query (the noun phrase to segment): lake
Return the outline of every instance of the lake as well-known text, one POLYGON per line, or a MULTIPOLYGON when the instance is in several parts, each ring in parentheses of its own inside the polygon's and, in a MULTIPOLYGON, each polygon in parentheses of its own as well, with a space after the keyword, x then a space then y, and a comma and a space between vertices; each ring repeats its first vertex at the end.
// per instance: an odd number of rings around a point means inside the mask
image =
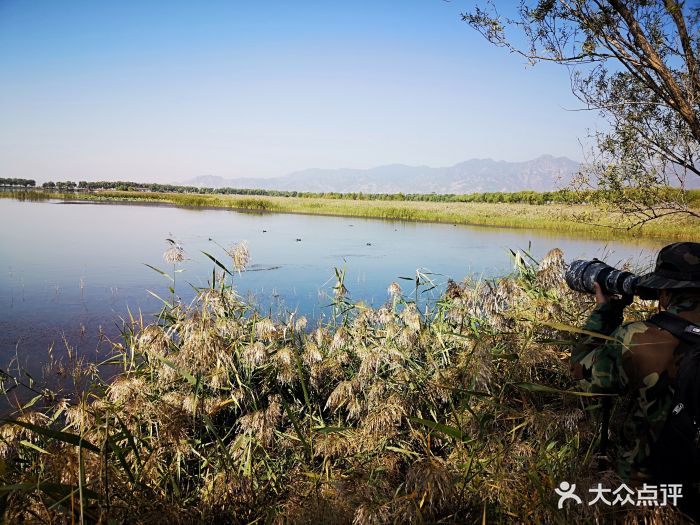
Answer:
POLYGON ((194 293, 191 286, 206 286, 215 264, 201 252, 207 252, 227 264, 231 262, 223 249, 246 239, 251 256, 249 269, 234 278, 236 289, 263 311, 279 316, 294 310, 314 321, 329 314, 328 302, 335 280, 334 268, 346 268, 346 285, 352 298, 378 307, 387 300, 387 286, 396 280, 408 294, 414 285, 398 278, 415 276, 417 268, 429 273, 437 285, 444 286, 448 278, 495 277, 513 271, 509 249, 528 249, 536 259, 555 247, 562 249, 567 259, 599 257, 614 265, 628 259, 650 261, 656 250, 667 243, 662 241, 636 240, 607 242, 524 230, 291 214, 263 214, 217 209, 192 209, 138 204, 46 202, 26 202, 0 198, 0 336, 0 367, 15 358, 36 372, 52 345, 54 354, 65 353, 67 345, 95 360, 105 356, 110 346, 104 341, 100 344, 100 334, 115 338, 119 319, 140 311, 149 320, 159 309, 159 302, 147 290, 167 298, 169 282, 146 263, 172 274, 173 267, 162 260, 167 238, 177 239, 183 246, 187 257, 177 275, 176 293, 185 301, 190 301, 194 293))

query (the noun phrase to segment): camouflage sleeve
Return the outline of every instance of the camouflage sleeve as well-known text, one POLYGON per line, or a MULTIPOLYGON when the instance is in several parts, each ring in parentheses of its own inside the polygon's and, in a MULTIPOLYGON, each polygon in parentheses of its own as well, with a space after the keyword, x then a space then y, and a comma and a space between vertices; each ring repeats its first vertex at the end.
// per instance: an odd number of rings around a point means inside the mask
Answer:
POLYGON ((604 339, 592 336, 584 336, 574 347, 571 357, 570 367, 573 377, 578 380, 582 389, 594 393, 620 393, 625 386, 624 374, 622 368, 622 360, 624 333, 624 328, 618 328, 622 322, 624 306, 614 303, 606 303, 596 306, 583 327, 584 330, 608 336, 613 336, 614 340, 604 339))

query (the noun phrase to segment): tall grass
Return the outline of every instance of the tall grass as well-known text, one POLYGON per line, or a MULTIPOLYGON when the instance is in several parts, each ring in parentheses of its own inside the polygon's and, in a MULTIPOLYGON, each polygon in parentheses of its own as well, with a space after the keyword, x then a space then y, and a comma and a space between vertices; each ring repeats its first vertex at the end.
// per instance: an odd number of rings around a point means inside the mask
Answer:
MULTIPOLYGON (((596 471, 598 398, 578 396, 568 374, 568 351, 572 337, 566 326, 580 324, 591 299, 573 294, 562 284, 563 254, 555 249, 538 265, 518 253, 516 274, 491 282, 450 282, 444 296, 432 306, 417 305, 424 282, 417 276, 414 290, 403 291, 393 282, 387 303, 376 310, 350 301, 345 293, 344 272, 338 270, 333 315, 328 322, 312 329, 305 318, 294 316, 279 322, 251 310, 235 293, 233 263, 214 262, 225 271, 189 305, 165 302, 156 322, 130 319, 110 363, 120 371, 108 381, 76 362, 65 376, 92 380, 81 388, 36 396, 1 426, 2 481, 0 501, 6 522, 197 523, 575 523, 610 521, 672 523, 676 517, 670 508, 616 508, 581 505, 558 510, 554 488, 563 480, 575 482, 581 491, 600 482, 610 486, 617 482, 613 473, 596 471)), ((631 313, 641 315, 644 304, 631 313)))
POLYGON ((0 189, 0 198, 14 199, 20 201, 45 201, 51 199, 51 195, 45 192, 30 190, 30 191, 15 189, 0 189))

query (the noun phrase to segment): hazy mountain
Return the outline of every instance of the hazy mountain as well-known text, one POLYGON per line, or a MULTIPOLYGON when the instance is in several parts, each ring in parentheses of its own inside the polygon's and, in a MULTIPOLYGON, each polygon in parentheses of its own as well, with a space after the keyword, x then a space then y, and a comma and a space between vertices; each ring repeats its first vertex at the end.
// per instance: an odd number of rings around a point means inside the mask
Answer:
POLYGON ((257 178, 245 178, 229 179, 208 175, 189 180, 184 184, 202 187, 227 187, 319 192, 408 193, 454 193, 458 194, 478 192, 509 192, 525 190, 544 191, 554 190, 566 185, 579 168, 579 163, 567 158, 544 155, 526 162, 508 162, 489 159, 473 159, 448 167, 411 166, 395 164, 366 169, 309 169, 295 172, 283 177, 261 179, 257 178))

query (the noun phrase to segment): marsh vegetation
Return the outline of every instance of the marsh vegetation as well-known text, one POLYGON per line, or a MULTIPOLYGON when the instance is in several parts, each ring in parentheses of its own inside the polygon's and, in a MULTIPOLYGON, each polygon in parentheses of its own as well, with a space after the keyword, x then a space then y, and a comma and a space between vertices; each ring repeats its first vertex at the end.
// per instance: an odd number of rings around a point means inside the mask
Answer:
MULTIPOLYGON (((613 485, 615 474, 597 469, 598 397, 577 394, 568 374, 568 352, 578 325, 591 305, 591 299, 569 291, 563 282, 564 254, 555 249, 538 263, 521 253, 514 253, 517 273, 494 281, 450 283, 442 298, 431 306, 420 301, 424 281, 419 274, 410 284, 391 283, 385 304, 375 309, 347 299, 343 270, 338 270, 332 318, 314 327, 301 315, 277 321, 253 311, 235 292, 236 270, 247 262, 247 249, 239 244, 225 261, 214 256, 215 279, 188 305, 167 297, 155 322, 132 317, 114 345, 110 377, 101 377, 100 368, 69 358, 56 363, 66 384, 49 392, 28 384, 38 393, 1 425, 2 507, 7 522, 250 523, 583 523, 597 520, 670 523, 676 518, 671 508, 575 506, 558 511, 554 489, 561 480, 573 480, 583 490, 598 483, 613 485)), ((649 305, 638 303, 629 313, 641 317, 649 305)), ((5 387, 24 388, 6 377, 5 387)), ((174 251, 168 259, 178 265, 174 251)))

